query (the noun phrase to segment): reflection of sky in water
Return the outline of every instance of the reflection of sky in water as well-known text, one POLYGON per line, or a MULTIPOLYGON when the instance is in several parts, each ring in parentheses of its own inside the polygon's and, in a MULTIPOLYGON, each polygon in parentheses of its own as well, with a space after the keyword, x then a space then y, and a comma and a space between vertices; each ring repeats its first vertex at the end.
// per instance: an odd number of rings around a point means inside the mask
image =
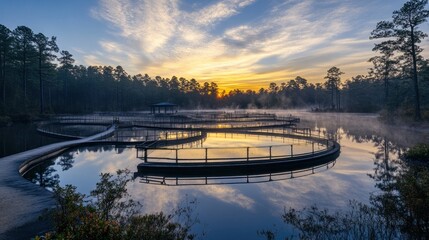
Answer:
MULTIPOLYGON (((282 221, 281 216, 285 207, 301 208, 316 204, 320 207, 334 209, 346 206, 349 200, 354 199, 363 202, 368 202, 369 193, 375 190, 373 180, 366 175, 373 173, 375 154, 383 150, 376 144, 374 136, 384 139, 382 135, 371 130, 348 128, 347 124, 334 127, 320 120, 316 124, 329 132, 337 132, 341 134, 337 137, 342 146, 341 154, 333 168, 313 175, 287 180, 253 184, 194 186, 172 186, 150 185, 135 181, 129 185, 129 191, 135 199, 143 202, 143 212, 169 211, 187 198, 196 198, 198 202, 195 210, 202 222, 196 228, 197 233, 203 230, 208 234, 204 239, 259 239, 255 231, 265 229, 279 229, 281 233, 285 233, 288 229, 282 221)), ((73 150, 75 164, 70 170, 61 172, 61 166, 55 166, 60 177, 61 184, 72 184, 77 186, 79 191, 87 193, 94 187, 99 178, 98 173, 103 172, 109 172, 113 173, 118 169, 128 168, 133 172, 141 161, 136 158, 136 150, 132 148, 118 149, 111 147, 90 147, 73 150)), ((274 138, 263 136, 243 136, 227 134, 209 134, 202 147, 215 147, 228 146, 241 147, 263 145, 297 144, 298 141, 285 141, 281 138, 274 138)), ((396 159, 397 155, 390 153, 390 159, 396 159)), ((390 142, 395 138, 390 137, 390 142)))
MULTIPOLYGON (((151 157, 163 158, 163 157, 175 160, 176 156, 176 152, 174 148, 179 148, 177 155, 179 159, 189 159, 194 160, 201 159, 205 159, 206 153, 205 148, 208 148, 207 153, 208 159, 217 158, 247 158, 247 147, 249 147, 249 158, 257 158, 268 157, 270 154, 270 149, 272 157, 289 156, 293 151, 293 154, 297 154, 308 153, 312 151, 312 146, 310 142, 303 140, 273 136, 243 134, 231 133, 209 133, 206 140, 197 144, 185 144, 177 146, 167 147, 167 149, 157 150, 152 150, 148 151, 149 161, 151 157), (293 144, 293 149, 289 146, 293 144)), ((314 151, 322 150, 326 146, 317 144, 314 145, 314 151)))

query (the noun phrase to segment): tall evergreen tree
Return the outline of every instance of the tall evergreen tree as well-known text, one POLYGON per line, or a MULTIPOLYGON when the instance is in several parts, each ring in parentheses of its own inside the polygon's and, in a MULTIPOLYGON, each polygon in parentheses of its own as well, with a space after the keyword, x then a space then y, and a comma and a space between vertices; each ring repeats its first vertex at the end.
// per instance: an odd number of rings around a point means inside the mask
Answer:
POLYGON ((429 0, 410 0, 403 5, 400 10, 393 11, 393 21, 382 21, 377 24, 376 29, 372 31, 370 39, 385 38, 393 39, 395 47, 403 54, 403 59, 409 60, 412 69, 411 76, 414 87, 415 103, 415 119, 421 119, 419 86, 417 70, 419 54, 422 50, 418 45, 427 35, 427 34, 419 30, 418 26, 426 21, 429 16, 429 11, 425 9, 425 8, 429 0))
POLYGON ((12 47, 11 49, 12 39, 12 33, 8 28, 3 25, 0 24, 0 73, 1 95, 1 100, 2 102, 1 106, 1 110, 0 112, 5 113, 6 111, 6 67, 8 62, 11 61, 11 53, 12 47))
POLYGON ((23 94, 23 104, 25 111, 27 107, 27 93, 28 89, 27 85, 28 79, 28 70, 31 59, 34 53, 33 38, 34 35, 32 30, 25 26, 18 26, 13 32, 15 42, 16 59, 20 66, 22 74, 23 94))
POLYGON ((51 39, 45 36, 41 33, 37 33, 39 34, 34 35, 34 41, 37 53, 38 65, 39 88, 40 108, 40 113, 43 114, 44 112, 44 95, 43 74, 43 70, 52 67, 52 61, 57 57, 54 53, 59 51, 58 47, 56 43, 56 37, 51 37, 51 39))
POLYGON ((59 76, 63 82, 63 102, 63 110, 69 110, 69 105, 68 107, 69 101, 69 83, 72 77, 73 65, 74 62, 73 55, 67 51, 62 51, 60 52, 61 56, 58 59, 60 65, 59 70, 59 76))
POLYGON ((116 111, 123 111, 124 109, 124 85, 126 85, 129 79, 127 72, 124 70, 122 66, 117 66, 114 71, 114 75, 116 83, 116 98, 115 102, 116 106, 116 111))
POLYGON ((389 40, 378 44, 376 44, 373 50, 381 53, 381 55, 370 58, 369 61, 373 63, 373 67, 370 68, 369 75, 375 79, 383 81, 384 87, 384 102, 387 107, 389 99, 389 83, 390 79, 396 75, 398 71, 397 63, 398 65, 398 59, 394 57, 395 47, 395 41, 389 40))
POLYGON ((334 66, 335 67, 331 67, 327 72, 327 75, 324 77, 326 80, 325 84, 324 84, 327 89, 330 90, 331 96, 331 106, 332 110, 334 110, 336 106, 335 107, 335 102, 334 97, 336 92, 338 95, 339 87, 339 86, 341 82, 341 78, 340 76, 345 73, 340 71, 340 69, 334 66))

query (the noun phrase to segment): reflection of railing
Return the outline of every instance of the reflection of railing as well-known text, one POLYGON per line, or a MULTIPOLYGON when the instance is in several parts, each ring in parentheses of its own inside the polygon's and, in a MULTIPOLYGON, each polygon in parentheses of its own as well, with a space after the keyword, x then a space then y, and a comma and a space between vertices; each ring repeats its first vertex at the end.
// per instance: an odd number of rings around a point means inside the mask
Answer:
POLYGON ((300 134, 306 136, 312 136, 312 130, 309 128, 303 128, 293 127, 292 130, 293 133, 300 134))
POLYGON ((190 138, 203 135, 201 131, 167 131, 153 130, 147 129, 141 130, 131 129, 127 130, 121 129, 117 129, 114 136, 109 139, 106 139, 106 141, 113 141, 122 142, 120 141, 128 142, 132 142, 139 141, 137 142, 146 141, 163 141, 178 140, 190 138))
POLYGON ((247 112, 243 110, 243 111, 224 112, 214 111, 193 112, 187 112, 186 114, 187 116, 191 116, 195 118, 207 118, 205 119, 212 118, 233 118, 254 117, 271 117, 271 118, 275 117, 275 114, 265 113, 255 113, 247 112))
POLYGON ((317 137, 322 138, 320 130, 313 130, 310 128, 301 128, 297 127, 293 126, 295 127, 285 128, 269 128, 252 130, 252 132, 270 133, 283 134, 291 134, 305 136, 313 137, 317 137))
POLYGON ((328 170, 330 168, 334 167, 336 162, 334 159, 333 161, 313 166, 307 168, 290 171, 274 173, 265 173, 250 175, 224 176, 214 176, 192 177, 176 177, 154 176, 135 173, 135 177, 140 177, 140 182, 148 184, 158 184, 170 186, 198 185, 216 185, 235 184, 258 183, 277 181, 287 180, 288 179, 304 177, 328 170))
POLYGON ((286 121, 268 121, 246 120, 248 121, 226 122, 218 122, 208 121, 204 122, 200 121, 196 122, 180 121, 173 121, 157 122, 149 121, 151 122, 138 121, 134 121, 133 124, 134 126, 145 127, 161 128, 176 129, 204 129, 208 130, 213 129, 242 129, 263 128, 282 127, 286 127, 293 126, 294 122, 286 121))
POLYGON ((140 149, 137 149, 137 157, 142 159, 146 162, 150 162, 179 163, 205 163, 226 162, 241 161, 264 160, 286 159, 291 158, 312 156, 325 151, 335 146, 334 142, 328 140, 327 139, 325 144, 313 141, 311 143, 311 151, 298 153, 294 152, 294 144, 248 147, 217 147, 195 148, 154 148, 148 147, 140 149), (150 157, 148 152, 150 152, 150 157))
POLYGON ((86 125, 93 124, 100 125, 98 124, 105 125, 110 125, 116 122, 118 118, 113 117, 101 116, 61 116, 55 118, 56 122, 62 124, 84 124, 86 125))

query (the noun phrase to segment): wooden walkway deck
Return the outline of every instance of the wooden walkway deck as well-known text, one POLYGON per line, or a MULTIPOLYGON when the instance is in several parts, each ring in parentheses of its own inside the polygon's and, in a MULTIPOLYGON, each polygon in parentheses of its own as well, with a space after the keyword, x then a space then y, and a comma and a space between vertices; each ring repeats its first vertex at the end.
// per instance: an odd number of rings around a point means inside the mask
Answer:
POLYGON ((9 156, 0 159, 0 208, 1 212, 0 217, 0 239, 28 239, 44 229, 47 225, 35 224, 31 224, 37 222, 40 215, 48 208, 52 207, 55 203, 51 192, 27 180, 21 176, 21 172, 25 172, 30 166, 36 164, 50 156, 66 150, 72 147, 109 136, 114 133, 116 126, 111 126, 109 129, 103 132, 86 138, 52 144, 34 149, 9 156))
POLYGON ((203 160, 199 162, 177 162, 179 161, 169 163, 163 162, 148 162, 140 163, 137 167, 139 172, 135 175, 145 176, 148 175, 152 176, 175 177, 201 177, 251 175, 294 171, 330 162, 339 157, 341 145, 334 141, 327 149, 316 152, 291 156, 286 156, 274 159, 267 156, 266 159, 248 160, 250 159, 237 161, 230 160, 226 161, 214 161, 208 162, 203 160))

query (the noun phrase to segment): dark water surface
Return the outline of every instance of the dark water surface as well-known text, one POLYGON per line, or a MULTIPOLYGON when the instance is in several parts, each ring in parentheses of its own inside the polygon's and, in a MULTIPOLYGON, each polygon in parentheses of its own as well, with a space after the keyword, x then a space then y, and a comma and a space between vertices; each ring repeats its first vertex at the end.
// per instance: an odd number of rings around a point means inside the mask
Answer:
POLYGON ((37 127, 36 124, 13 124, 12 126, 4 127, 0 127, 0 158, 6 156, 21 152, 56 142, 63 141, 57 139, 45 136, 40 134, 36 131, 37 127))
MULTIPOLYGON (((53 143, 64 141, 65 139, 54 138, 44 134, 42 134, 37 131, 38 123, 23 124, 21 123, 17 123, 6 127, 0 127, 0 158, 6 156, 25 151, 53 143)), ((73 125, 75 126, 67 125, 59 126, 42 127, 42 129, 52 131, 57 133, 80 137, 84 137, 96 134, 105 130, 107 126, 103 126, 73 125)))
MULTIPOLYGON (((427 129, 413 129, 397 126, 393 127, 380 124, 374 115, 340 114, 317 114, 297 112, 301 119, 300 127, 308 127, 322 132, 337 140, 341 145, 341 154, 332 168, 302 177, 270 182, 227 185, 169 186, 143 183, 137 180, 128 185, 128 189, 133 198, 143 203, 143 212, 147 213, 163 211, 168 212, 192 199, 196 199, 197 203, 194 207, 194 213, 200 221, 193 229, 198 235, 204 233, 203 239, 264 239, 256 234, 258 230, 270 229, 277 232, 279 238, 293 234, 290 228, 283 223, 281 217, 285 208, 303 208, 316 204, 320 207, 334 210, 346 207, 349 201, 353 199, 365 203, 369 202, 370 193, 376 190, 374 181, 367 174, 374 174, 375 162, 381 160, 391 160, 398 159, 398 155, 407 148, 419 142, 429 142, 427 129)), ((88 194, 95 186, 101 172, 113 173, 117 170, 126 168, 134 172, 141 160, 136 157, 136 150, 132 148, 117 148, 113 146, 102 147, 87 147, 74 149, 55 158, 32 171, 27 177, 48 187, 56 181, 60 181, 61 185, 72 184, 77 186, 78 191, 88 194)), ((209 136, 204 146, 218 146, 224 144, 231 146, 246 144, 255 139, 249 138, 223 139, 219 136, 209 136)), ((272 145, 272 140, 268 138, 257 139, 263 145, 272 145)), ((21 144, 19 140, 28 142, 33 136, 22 138, 15 136, 16 144, 21 144)), ((3 134, 2 144, 11 144, 3 134)), ((291 113, 283 111, 277 113, 287 115, 291 113)))

